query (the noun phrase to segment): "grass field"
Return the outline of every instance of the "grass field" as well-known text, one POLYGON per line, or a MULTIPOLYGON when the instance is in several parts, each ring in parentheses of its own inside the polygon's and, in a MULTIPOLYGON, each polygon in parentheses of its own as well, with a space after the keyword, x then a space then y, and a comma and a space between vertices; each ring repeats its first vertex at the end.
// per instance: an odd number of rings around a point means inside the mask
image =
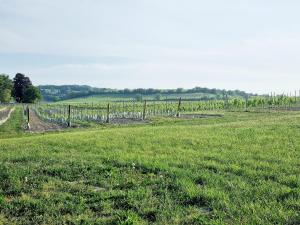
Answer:
POLYGON ((64 132, 40 134, 24 134, 19 128, 23 122, 21 110, 17 109, 10 120, 0 128, 0 224, 263 224, 300 224, 300 112, 248 113, 234 113, 226 112, 223 118, 190 119, 156 118, 149 124, 130 126, 99 126, 87 129, 76 129, 64 132))

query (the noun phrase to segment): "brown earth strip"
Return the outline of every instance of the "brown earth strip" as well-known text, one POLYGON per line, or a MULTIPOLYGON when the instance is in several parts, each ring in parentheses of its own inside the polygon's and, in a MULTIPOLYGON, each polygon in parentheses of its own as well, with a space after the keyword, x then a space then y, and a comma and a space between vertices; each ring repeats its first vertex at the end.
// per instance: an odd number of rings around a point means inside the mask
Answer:
POLYGON ((49 123, 42 120, 37 116, 34 110, 30 110, 30 118, 29 129, 27 129, 31 132, 40 132, 55 131, 60 130, 63 128, 57 124, 53 123, 49 123))

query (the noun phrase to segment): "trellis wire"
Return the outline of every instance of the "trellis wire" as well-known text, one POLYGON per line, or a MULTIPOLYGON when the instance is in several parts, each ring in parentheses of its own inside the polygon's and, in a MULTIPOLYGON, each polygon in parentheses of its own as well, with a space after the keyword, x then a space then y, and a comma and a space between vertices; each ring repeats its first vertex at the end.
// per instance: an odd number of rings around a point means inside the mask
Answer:
POLYGON ((60 104, 36 104, 32 106, 38 116, 44 120, 53 123, 57 123, 66 126, 70 120, 74 123, 87 122, 104 123, 116 119, 136 119, 140 120, 155 116, 177 116, 179 111, 182 113, 189 113, 207 111, 247 111, 270 110, 290 110, 300 108, 300 98, 284 95, 276 96, 272 94, 270 96, 245 99, 238 98, 228 99, 227 97, 223 100, 199 101, 181 100, 181 104, 179 101, 150 101, 144 102, 130 101, 116 102, 108 104, 104 103, 94 104, 74 104, 70 105, 60 104), (69 113, 68 107, 70 107, 70 111, 69 113))

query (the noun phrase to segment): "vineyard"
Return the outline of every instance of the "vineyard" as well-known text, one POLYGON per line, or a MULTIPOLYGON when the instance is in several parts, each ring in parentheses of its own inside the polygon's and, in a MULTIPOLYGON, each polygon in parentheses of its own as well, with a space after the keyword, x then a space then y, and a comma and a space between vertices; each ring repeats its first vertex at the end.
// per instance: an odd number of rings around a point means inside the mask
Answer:
POLYGON ((280 96, 275 96, 273 97, 255 97, 248 99, 236 98, 232 99, 205 101, 186 100, 178 99, 178 101, 131 101, 91 104, 82 103, 70 104, 35 104, 30 106, 30 107, 40 119, 47 122, 59 124, 63 126, 71 126, 71 124, 80 124, 84 122, 105 123, 120 123, 121 120, 132 120, 141 121, 156 116, 179 117, 180 114, 218 112, 227 111, 253 111, 288 110, 295 110, 300 109, 300 99, 296 97, 280 96))

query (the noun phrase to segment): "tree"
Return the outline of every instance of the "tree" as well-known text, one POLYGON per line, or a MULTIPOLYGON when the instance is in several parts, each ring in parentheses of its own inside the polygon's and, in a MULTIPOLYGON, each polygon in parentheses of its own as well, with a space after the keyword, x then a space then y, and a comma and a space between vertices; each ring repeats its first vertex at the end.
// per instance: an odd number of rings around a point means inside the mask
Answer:
POLYGON ((41 93, 39 89, 37 87, 33 86, 28 86, 30 87, 26 88, 24 95, 24 102, 27 103, 33 103, 39 100, 41 100, 41 93))
POLYGON ((184 91, 184 89, 182 88, 177 88, 176 91, 176 93, 183 93, 184 91))
POLYGON ((26 89, 33 85, 32 84, 29 78, 24 75, 18 72, 13 80, 13 96, 18 103, 23 103, 24 101, 25 93, 26 89))
POLYGON ((0 77, 0 102, 2 103, 6 103, 10 102, 11 98, 12 81, 10 80, 8 75, 1 74, 0 77))

